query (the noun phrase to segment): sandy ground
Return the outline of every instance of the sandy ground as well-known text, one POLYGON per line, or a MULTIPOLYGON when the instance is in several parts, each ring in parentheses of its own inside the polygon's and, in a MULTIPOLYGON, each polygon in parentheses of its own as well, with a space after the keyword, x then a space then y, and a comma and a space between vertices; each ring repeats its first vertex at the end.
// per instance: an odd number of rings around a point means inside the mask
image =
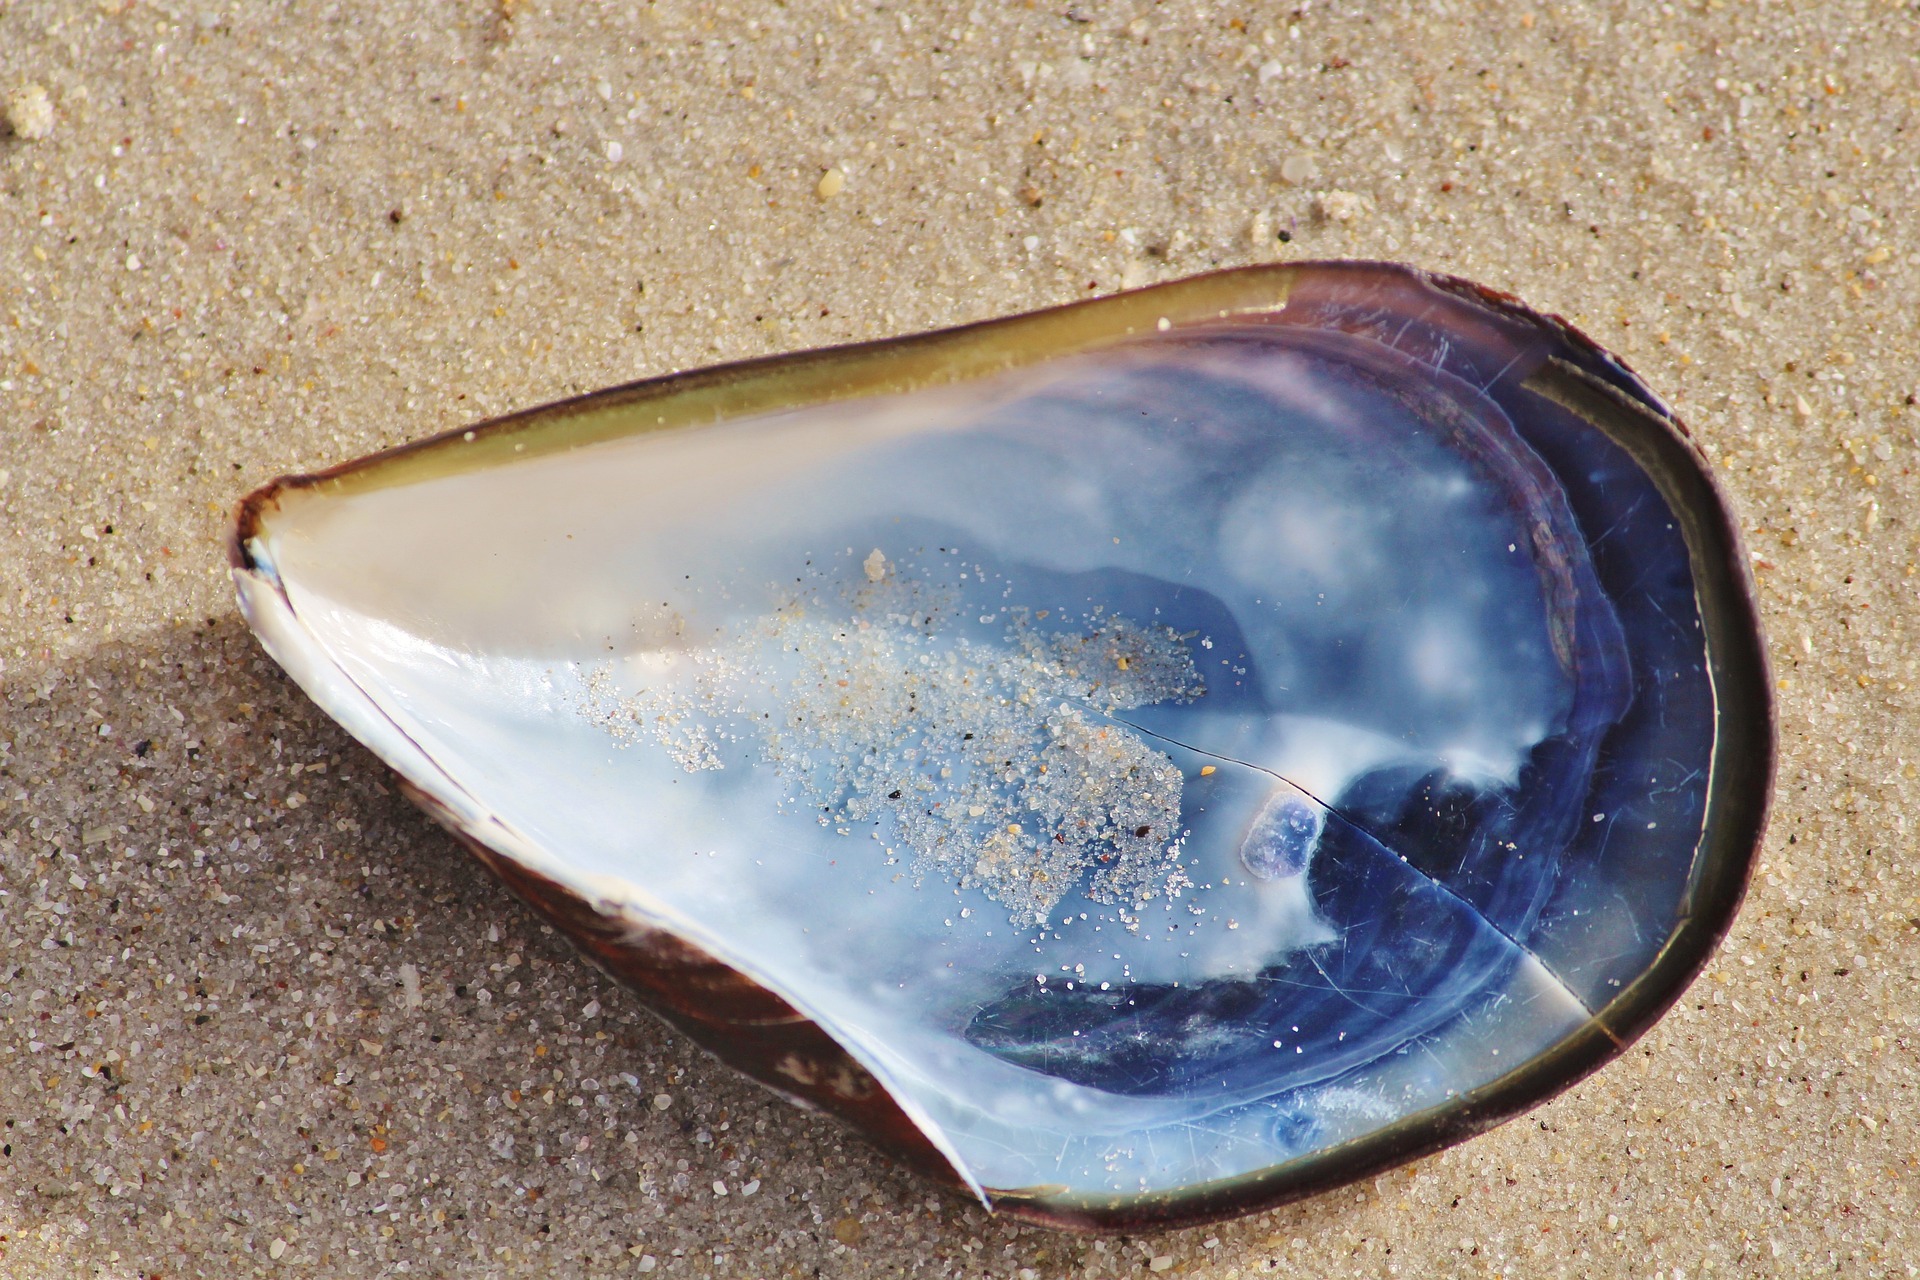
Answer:
POLYGON ((370 4, 0 0, 0 264, 0 1273, 17 1276, 492 1274, 618 1276, 1632 1275, 1911 1275, 1920 1259, 1920 874, 1907 815, 1916 810, 1916 337, 1920 14, 1908 3, 1330 4, 1100 3, 370 4), (676 368, 959 323, 1268 257, 1388 257, 1463 274, 1567 315, 1624 356, 1693 423, 1739 510, 1753 555, 1780 683, 1783 758, 1775 820, 1750 897, 1724 952, 1665 1022, 1615 1064, 1550 1104, 1458 1149, 1319 1199, 1211 1229, 1095 1241, 1007 1225, 741 1081, 668 1034, 486 878, 260 653, 236 614, 220 547, 230 504, 253 485, 513 408, 676 368))

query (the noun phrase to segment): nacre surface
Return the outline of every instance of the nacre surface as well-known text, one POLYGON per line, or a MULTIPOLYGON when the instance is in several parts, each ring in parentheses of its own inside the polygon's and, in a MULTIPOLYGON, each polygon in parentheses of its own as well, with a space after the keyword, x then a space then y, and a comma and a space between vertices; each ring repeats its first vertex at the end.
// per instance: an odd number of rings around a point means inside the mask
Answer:
POLYGON ((1591 1070, 1670 1002, 1732 913, 1762 819, 1771 760, 1770 708, 1736 540, 1700 463, 1649 392, 1577 334, 1468 287, 1388 266, 1334 264, 1230 273, 969 330, 641 383, 262 491, 243 508, 235 556, 242 601, 268 649, 490 863, 610 964, 655 965, 664 938, 777 1007, 773 1016, 711 1016, 652 977, 630 978, 671 1017, 774 1087, 847 1114, 884 1144, 1002 1204, 1057 1222, 1185 1221, 1296 1195, 1468 1133, 1591 1070))

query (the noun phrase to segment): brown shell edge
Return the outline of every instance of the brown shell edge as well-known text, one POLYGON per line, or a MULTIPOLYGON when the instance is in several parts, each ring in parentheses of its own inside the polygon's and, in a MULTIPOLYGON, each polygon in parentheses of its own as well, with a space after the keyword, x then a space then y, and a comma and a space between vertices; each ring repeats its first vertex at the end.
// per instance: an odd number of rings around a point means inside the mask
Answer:
POLYGON ((457 839, 495 877, 570 940, 586 958, 638 996, 648 1009, 726 1064, 807 1109, 823 1111, 856 1128, 891 1157, 957 1188, 967 1187, 951 1164, 870 1073, 817 1025, 783 999, 682 937, 601 911, 577 892, 497 851, 467 832, 437 800, 396 773, 402 792, 457 839))

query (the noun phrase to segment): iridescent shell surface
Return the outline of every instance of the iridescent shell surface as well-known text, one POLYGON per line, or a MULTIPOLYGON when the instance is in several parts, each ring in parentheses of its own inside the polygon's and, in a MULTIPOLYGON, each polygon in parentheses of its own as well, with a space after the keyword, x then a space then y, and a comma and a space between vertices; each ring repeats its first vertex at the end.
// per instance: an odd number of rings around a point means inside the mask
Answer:
POLYGON ((1736 909, 1767 808, 1773 738, 1763 655, 1737 537, 1697 452, 1640 381, 1568 327, 1472 286, 1384 264, 1251 268, 949 332, 676 375, 521 414, 259 491, 242 505, 233 551, 242 606, 268 650, 483 860, 668 1019, 774 1089, 847 1118, 887 1149, 1009 1211, 1067 1226, 1199 1221, 1303 1195, 1455 1141, 1564 1088, 1646 1028, 1692 978, 1736 909))

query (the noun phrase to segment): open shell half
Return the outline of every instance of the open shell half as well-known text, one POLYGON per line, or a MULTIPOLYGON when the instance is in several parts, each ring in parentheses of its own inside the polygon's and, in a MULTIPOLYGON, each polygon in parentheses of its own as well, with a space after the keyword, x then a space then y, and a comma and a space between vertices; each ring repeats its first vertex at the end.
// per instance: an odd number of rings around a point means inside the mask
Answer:
POLYGON ((676 374, 528 411, 258 490, 240 505, 231 552, 242 608, 269 653, 487 866, 676 1027, 772 1089, 845 1119, 890 1153, 1019 1217, 1082 1228, 1188 1223, 1252 1210, 1333 1186, 1459 1140, 1552 1095, 1622 1050, 1694 977, 1736 910, 1767 812, 1774 744, 1764 653, 1735 526, 1685 432, 1635 376, 1568 326, 1472 285, 1382 263, 1310 263, 1227 272, 962 329, 676 374))

